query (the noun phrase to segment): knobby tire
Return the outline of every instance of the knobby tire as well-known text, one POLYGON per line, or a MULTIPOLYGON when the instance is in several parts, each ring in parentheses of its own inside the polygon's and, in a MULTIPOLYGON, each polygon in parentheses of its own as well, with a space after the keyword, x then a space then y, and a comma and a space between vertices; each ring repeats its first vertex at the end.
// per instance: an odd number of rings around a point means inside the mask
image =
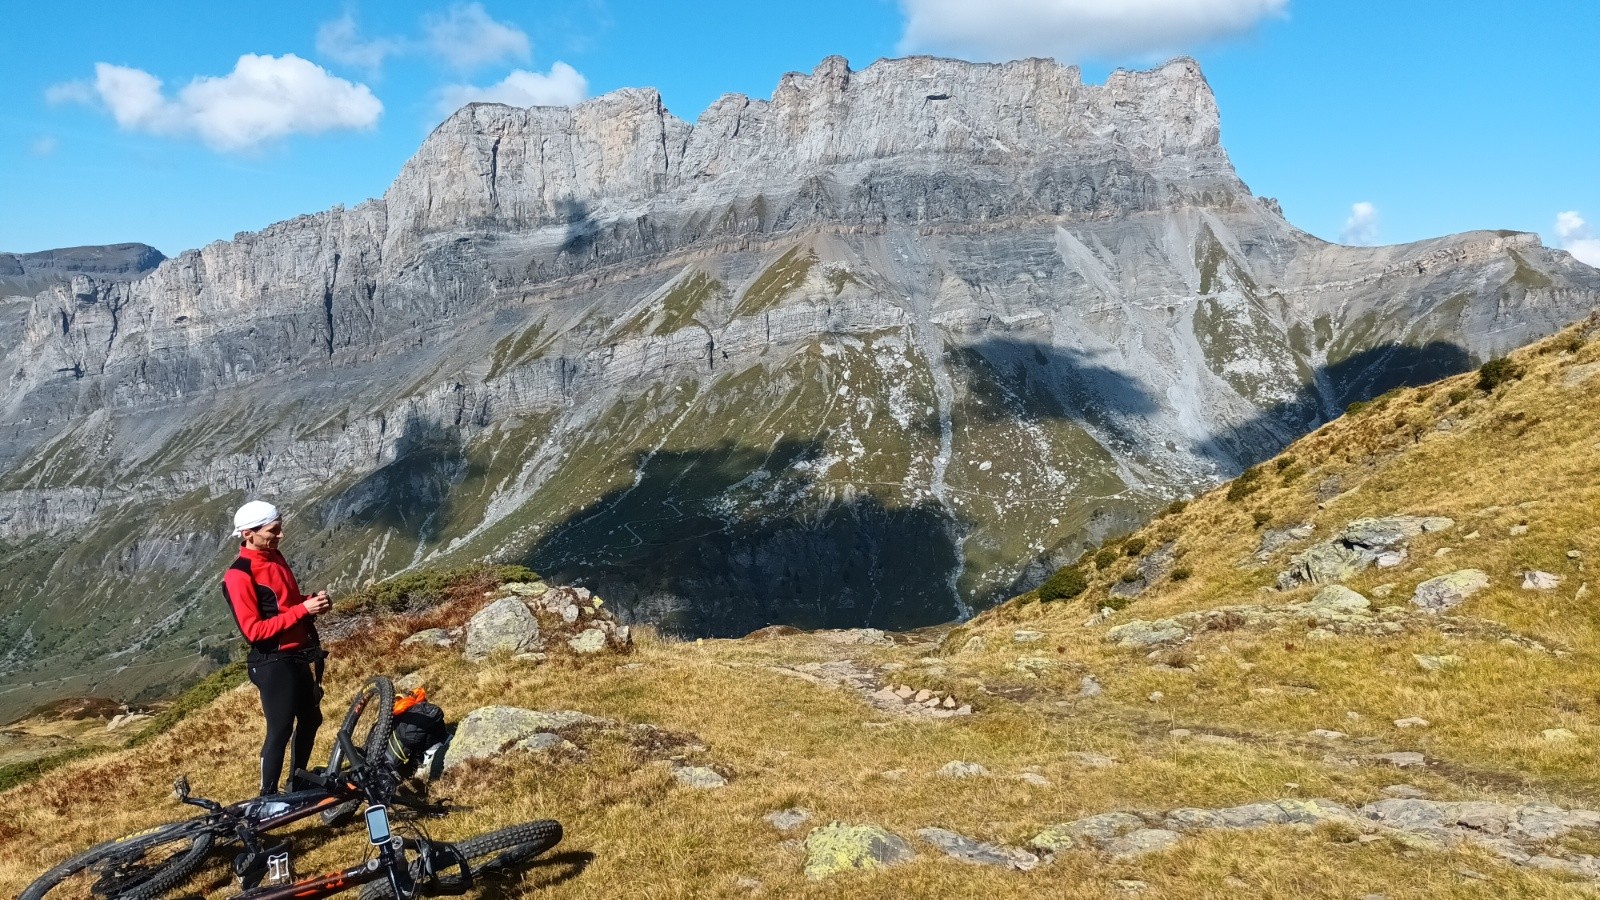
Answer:
MULTIPOLYGON (((435 848, 435 857, 442 864, 453 859, 458 863, 452 867, 457 873, 436 875, 430 894, 449 894, 461 892, 469 882, 468 872, 459 871, 462 865, 466 866, 472 882, 482 877, 512 870, 556 846, 564 835, 559 821, 541 820, 507 827, 480 835, 452 844, 454 852, 442 845, 435 848)), ((387 877, 364 885, 360 893, 360 900, 387 900, 394 895, 387 877)), ((412 863, 412 877, 420 878, 419 863, 412 863)))
POLYGON ((203 819, 165 825, 148 834, 126 837, 100 844, 62 862, 39 877, 19 895, 19 900, 66 900, 70 897, 114 897, 120 900, 150 900, 185 880, 204 862, 216 837, 203 819), (174 854, 147 866, 143 858, 166 845, 173 845, 174 854))

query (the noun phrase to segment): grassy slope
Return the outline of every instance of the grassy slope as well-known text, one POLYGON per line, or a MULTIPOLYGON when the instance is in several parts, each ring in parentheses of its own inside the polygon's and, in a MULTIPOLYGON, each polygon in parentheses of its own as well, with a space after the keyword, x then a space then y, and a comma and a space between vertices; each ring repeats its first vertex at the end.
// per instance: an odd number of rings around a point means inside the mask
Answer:
MULTIPOLYGON (((1322 538, 1361 514, 1449 514, 1458 528, 1416 540, 1406 566, 1351 582, 1366 594, 1383 579, 1398 584, 1388 602, 1404 603, 1417 580, 1461 567, 1484 568, 1494 583, 1456 613, 1496 622, 1566 652, 1548 656, 1486 640, 1449 638, 1423 622, 1396 636, 1307 640, 1303 633, 1213 632, 1161 657, 1183 670, 1154 669, 1144 653, 1113 647, 1084 619, 1131 561, 1126 556, 1093 577, 1085 597, 1050 604, 1016 599, 952 633, 903 635, 894 646, 841 646, 807 635, 772 641, 666 642, 645 638, 630 660, 557 658, 544 665, 468 665, 450 652, 397 647, 410 630, 466 617, 476 596, 415 620, 385 620, 334 654, 329 697, 346 694, 368 670, 425 671, 434 694, 455 718, 487 703, 574 709, 680 733, 682 740, 641 748, 614 731, 571 735, 583 752, 504 760, 455 772, 436 788, 465 808, 429 829, 447 839, 523 819, 554 816, 566 822, 575 855, 533 870, 512 897, 750 897, 740 878, 758 878, 762 897, 1118 897, 1115 879, 1140 878, 1163 897, 1566 897, 1574 887, 1560 876, 1509 867, 1475 850, 1420 852, 1383 840, 1362 844, 1340 829, 1278 829, 1188 836, 1173 850, 1127 863, 1075 852, 1028 874, 950 862, 911 836, 918 827, 947 827, 984 840, 1020 843, 1046 825, 1108 810, 1214 806, 1296 796, 1368 803, 1388 784, 1408 780, 1437 798, 1533 798, 1600 806, 1594 732, 1600 713, 1600 616, 1573 595, 1586 576, 1566 551, 1600 554, 1594 479, 1600 442, 1591 396, 1600 378, 1565 388, 1575 367, 1600 362, 1600 342, 1579 343, 1572 332, 1518 355, 1527 375, 1487 395, 1472 388, 1472 375, 1396 397, 1300 440, 1283 471, 1269 463, 1256 492, 1231 502, 1222 488, 1143 530, 1151 545, 1175 538, 1189 579, 1157 585, 1109 623, 1240 603, 1284 604, 1303 596, 1262 593, 1289 553, 1255 569, 1238 566, 1256 549, 1258 511, 1280 525, 1310 520, 1322 538), (814 821, 876 822, 912 839, 920 857, 908 866, 807 884, 798 843, 761 822, 761 815, 798 803, 817 812, 814 821), (979 710, 971 719, 914 722, 878 713, 852 692, 813 684, 768 668, 845 658, 887 680, 952 692, 979 710), (1317 726, 1350 732, 1356 753, 1420 748, 1437 762, 1422 774, 1328 762, 1329 747, 1302 736, 1317 726), (670 757, 718 767, 732 784, 711 793, 677 787, 669 775, 670 757), (1526 567, 1566 575, 1561 590, 1539 594, 1518 589, 1526 567), (956 759, 984 764, 991 777, 950 782, 934 772, 956 759), (1466 665, 1440 674, 1420 671, 1411 654, 1456 653, 1466 665), (1116 769, 1081 769, 1065 754, 1091 750, 1124 760, 1116 769), (1173 727, 1227 732, 1238 742, 1218 745, 1168 736, 1173 727), (1092 671, 1107 687, 1103 698, 1078 700, 1078 679, 1092 671), (1319 508, 1314 492, 1333 473, 1346 492, 1319 508), (1047 633, 1046 641, 1017 647, 1010 634, 1021 625, 1047 633), (1414 714, 1433 720, 1427 730, 1396 730, 1389 721, 1414 714), (1547 743, 1539 732, 1557 726, 1578 733, 1579 741, 1547 743), (1036 678, 1013 667, 1020 656, 1046 656, 1036 678), (1014 778, 1030 768, 1052 784, 1038 789, 1014 778)), ((45 781, 0 795, 0 893, 10 893, 71 849, 180 815, 164 792, 174 773, 189 770, 199 790, 232 799, 248 792, 259 725, 254 695, 246 687, 141 748, 66 767, 45 781)), ((358 836, 304 830, 294 842, 302 871, 335 865, 362 851, 358 836)))

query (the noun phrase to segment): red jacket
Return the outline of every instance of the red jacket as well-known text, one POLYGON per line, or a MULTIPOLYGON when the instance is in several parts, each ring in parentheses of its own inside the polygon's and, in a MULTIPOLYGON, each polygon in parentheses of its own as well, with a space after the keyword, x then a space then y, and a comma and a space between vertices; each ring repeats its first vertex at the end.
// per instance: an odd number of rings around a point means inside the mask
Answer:
POLYGON ((305 599, 284 557, 276 550, 262 551, 241 545, 240 556, 224 574, 223 590, 239 629, 254 650, 263 653, 309 649, 320 646, 312 616, 304 605, 305 599))

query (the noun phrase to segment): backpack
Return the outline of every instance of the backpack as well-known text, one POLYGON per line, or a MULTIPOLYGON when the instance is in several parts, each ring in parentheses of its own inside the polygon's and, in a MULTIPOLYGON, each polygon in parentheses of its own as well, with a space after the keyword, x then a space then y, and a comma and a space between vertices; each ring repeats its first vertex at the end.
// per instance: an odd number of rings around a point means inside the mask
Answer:
POLYGON ((439 706, 426 701, 424 692, 420 689, 396 701, 392 730, 386 748, 386 757, 391 767, 403 778, 412 777, 430 747, 444 742, 450 737, 443 711, 439 706))

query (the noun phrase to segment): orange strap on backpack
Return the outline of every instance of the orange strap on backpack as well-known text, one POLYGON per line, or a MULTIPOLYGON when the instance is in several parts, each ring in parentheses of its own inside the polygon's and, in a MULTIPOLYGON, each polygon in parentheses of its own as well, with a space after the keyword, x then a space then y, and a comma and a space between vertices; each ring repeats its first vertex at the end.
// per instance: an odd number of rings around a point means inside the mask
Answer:
POLYGON ((407 694, 397 699, 393 706, 393 714, 397 716, 416 705, 426 701, 427 696, 424 688, 418 687, 407 694))

